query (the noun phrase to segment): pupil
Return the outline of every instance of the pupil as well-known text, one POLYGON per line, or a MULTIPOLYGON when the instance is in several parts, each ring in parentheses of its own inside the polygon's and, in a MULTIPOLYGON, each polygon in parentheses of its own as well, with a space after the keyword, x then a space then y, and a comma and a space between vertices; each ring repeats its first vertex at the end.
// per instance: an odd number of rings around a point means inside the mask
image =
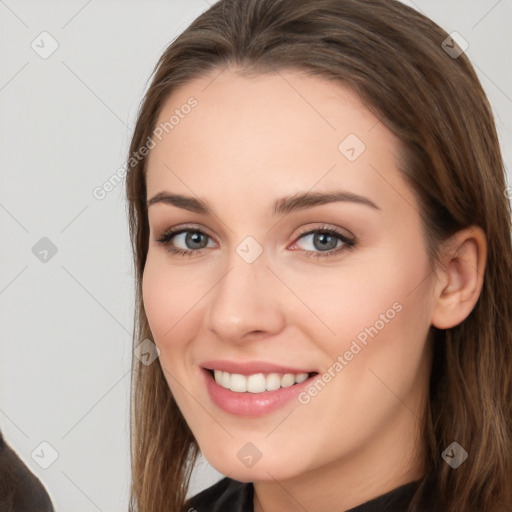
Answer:
POLYGON ((201 240, 202 234, 197 232, 192 232, 194 233, 188 233, 186 237, 186 241, 187 245, 192 246, 192 248, 203 248, 201 247, 197 247, 193 244, 197 244, 201 245, 201 240))
POLYGON ((315 235, 314 241, 314 244, 316 249, 333 249, 336 247, 336 243, 337 241, 332 235, 324 233, 323 233, 315 235), (317 239, 321 241, 319 247, 316 243, 317 239), (332 248, 328 246, 330 240, 332 248), (331 243, 334 242, 334 244, 331 243))

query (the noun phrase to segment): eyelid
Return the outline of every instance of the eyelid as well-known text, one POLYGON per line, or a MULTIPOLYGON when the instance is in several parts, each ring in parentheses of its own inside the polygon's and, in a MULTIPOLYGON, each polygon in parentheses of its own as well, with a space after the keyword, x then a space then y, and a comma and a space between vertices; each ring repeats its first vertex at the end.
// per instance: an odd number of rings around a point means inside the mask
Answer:
POLYGON ((305 234, 309 234, 314 232, 323 231, 330 231, 342 236, 348 239, 354 239, 355 237, 351 234, 347 234, 341 231, 343 229, 329 224, 321 223, 321 225, 317 226, 310 227, 306 227, 300 230, 296 237, 296 239, 305 234))
POLYGON ((208 236, 208 237, 212 239, 216 238, 209 234, 208 230, 203 227, 196 224, 183 224, 164 230, 161 234, 159 238, 163 237, 170 234, 177 235, 183 232, 190 231, 199 232, 204 234, 208 236))
MULTIPOLYGON (((349 239, 353 239, 355 237, 351 234, 346 234, 341 232, 341 228, 333 226, 332 225, 323 223, 319 226, 307 227, 302 228, 297 234, 294 238, 296 239, 305 234, 309 234, 313 232, 322 231, 332 231, 345 237, 349 239)), ((169 229, 164 231, 160 237, 170 233, 177 234, 189 230, 203 233, 213 239, 215 238, 208 233, 206 229, 196 224, 188 224, 186 223, 169 229)))

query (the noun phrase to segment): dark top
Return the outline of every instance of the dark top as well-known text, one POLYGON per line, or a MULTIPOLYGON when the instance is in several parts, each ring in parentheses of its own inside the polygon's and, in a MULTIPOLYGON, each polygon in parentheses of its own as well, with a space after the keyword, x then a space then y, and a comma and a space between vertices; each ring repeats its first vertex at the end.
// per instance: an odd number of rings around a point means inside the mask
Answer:
MULTIPOLYGON (((194 509, 198 512, 254 512, 253 503, 254 489, 252 483, 244 483, 226 477, 189 499, 186 504, 184 511, 194 509)), ((414 493, 420 484, 420 480, 405 484, 371 500, 352 508, 345 512, 405 512, 411 500, 414 493)), ((441 512, 436 508, 429 507, 424 512, 441 512)))
POLYGON ((53 512, 54 509, 48 494, 38 478, 33 474, 5 440, 0 431, 0 512, 53 512))

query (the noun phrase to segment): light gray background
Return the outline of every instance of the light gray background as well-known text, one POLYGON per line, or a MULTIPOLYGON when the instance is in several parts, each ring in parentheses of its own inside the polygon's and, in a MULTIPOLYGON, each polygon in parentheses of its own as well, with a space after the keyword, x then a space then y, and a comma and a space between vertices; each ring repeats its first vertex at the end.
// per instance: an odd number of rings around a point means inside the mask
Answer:
MULTIPOLYGON (((164 48, 198 15, 210 6, 205 0, 127 1, 30 1, 0 0, 0 339, 0 426, 7 440, 48 489, 57 510, 120 512, 127 510, 129 477, 128 415, 133 304, 133 274, 122 184, 100 201, 92 193, 123 166, 137 108, 145 90, 150 72, 164 48), (30 46, 43 30, 49 32, 60 46, 48 59, 42 59, 30 46), (41 237, 48 237, 59 251, 44 264, 31 251, 41 237), (59 456, 46 470, 38 464, 51 461, 52 450, 41 443, 48 442, 59 456)), ((468 55, 475 65, 494 110, 507 168, 511 168, 512 112, 512 74, 510 65, 512 0, 474 1, 418 0, 406 3, 422 11, 449 32, 458 31, 469 43, 468 55)), ((193 478, 191 494, 221 477, 203 460, 193 478)))

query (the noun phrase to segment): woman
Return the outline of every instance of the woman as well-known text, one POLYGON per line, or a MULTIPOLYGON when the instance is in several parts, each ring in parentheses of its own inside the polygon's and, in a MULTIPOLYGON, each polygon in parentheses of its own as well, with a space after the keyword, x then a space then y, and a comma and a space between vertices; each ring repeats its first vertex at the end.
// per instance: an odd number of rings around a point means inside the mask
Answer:
POLYGON ((279 511, 300 510, 504 512, 512 509, 512 397, 511 224, 504 169, 491 109, 475 72, 459 44, 432 21, 397 1, 385 0, 220 0, 193 22, 162 54, 140 110, 128 158, 127 191, 137 285, 136 346, 144 339, 147 358, 134 358, 131 510, 143 512, 194 510, 279 511), (187 501, 188 482, 198 450, 226 478, 187 501))

